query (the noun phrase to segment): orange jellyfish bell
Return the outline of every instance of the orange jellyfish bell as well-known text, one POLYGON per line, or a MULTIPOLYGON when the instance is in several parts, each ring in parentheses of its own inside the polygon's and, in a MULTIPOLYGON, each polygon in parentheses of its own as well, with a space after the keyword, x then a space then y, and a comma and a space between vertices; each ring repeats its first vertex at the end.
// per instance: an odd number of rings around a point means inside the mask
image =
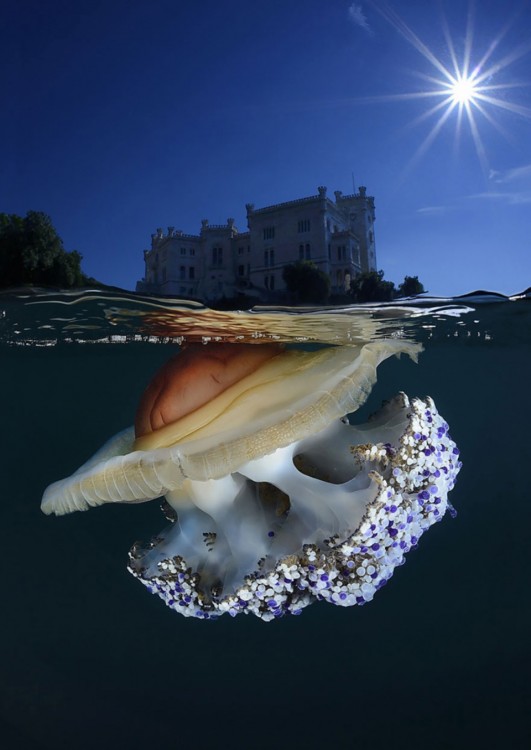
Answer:
POLYGON ((418 344, 402 339, 384 339, 357 346, 334 346, 313 351, 279 350, 275 345, 220 344, 208 349, 212 345, 187 347, 163 368, 141 398, 135 425, 117 434, 71 476, 49 486, 43 496, 42 511, 59 515, 111 502, 144 502, 188 486, 187 480, 207 481, 227 476, 245 463, 273 453, 279 448, 317 433, 335 420, 355 411, 364 402, 376 380, 376 368, 385 358, 405 352, 415 359, 421 348, 418 344), (210 377, 213 359, 225 373, 220 384, 210 377), (167 405, 167 393, 177 395, 177 409, 167 405), (222 389, 206 401, 210 388, 222 389), (249 373, 233 381, 243 371, 249 373), (196 388, 201 398, 193 397, 196 388), (187 405, 184 394, 191 398, 187 405))
POLYGON ((181 352, 170 359, 156 374, 142 395, 135 419, 135 435, 137 439, 176 421, 212 400, 228 388, 252 373, 270 358, 277 355, 284 349, 281 344, 249 344, 215 343, 210 345, 198 344, 187 345, 181 352))

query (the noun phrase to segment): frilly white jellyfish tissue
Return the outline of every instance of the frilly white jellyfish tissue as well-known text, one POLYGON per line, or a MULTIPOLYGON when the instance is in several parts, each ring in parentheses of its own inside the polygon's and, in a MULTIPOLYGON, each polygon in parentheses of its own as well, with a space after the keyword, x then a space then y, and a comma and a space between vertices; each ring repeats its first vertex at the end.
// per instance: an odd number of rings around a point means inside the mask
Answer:
POLYGON ((224 613, 256 615, 266 621, 289 613, 298 614, 315 600, 343 606, 369 603, 423 534, 450 509, 448 496, 461 466, 458 450, 431 398, 411 400, 402 392, 387 402, 366 424, 354 426, 345 418, 365 401, 376 379, 377 366, 391 355, 405 353, 415 359, 421 346, 403 339, 383 339, 357 346, 334 346, 314 351, 290 350, 276 344, 220 344, 187 346, 164 366, 143 394, 134 425, 115 436, 71 476, 48 487, 41 502, 44 513, 59 515, 111 502, 138 503, 164 496, 168 526, 146 545, 135 544, 129 554, 129 571, 172 609, 185 616, 214 619, 224 613))

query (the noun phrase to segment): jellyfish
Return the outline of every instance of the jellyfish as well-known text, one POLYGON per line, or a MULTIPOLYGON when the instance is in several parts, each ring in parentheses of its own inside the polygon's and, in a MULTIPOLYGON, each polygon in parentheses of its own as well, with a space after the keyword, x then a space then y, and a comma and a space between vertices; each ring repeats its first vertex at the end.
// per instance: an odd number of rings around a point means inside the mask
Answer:
POLYGON ((355 346, 331 346, 312 351, 289 349, 277 344, 188 345, 160 370, 141 398, 134 425, 115 436, 71 476, 53 484, 44 492, 42 511, 59 515, 111 502, 136 503, 163 497, 167 526, 147 544, 136 543, 130 551, 128 570, 172 609, 185 616, 214 620, 223 614, 254 614, 266 622, 287 614, 298 614, 312 602, 323 601, 340 606, 362 605, 370 601, 429 527, 441 519, 451 506, 447 498, 461 465, 457 448, 431 397, 410 399, 401 391, 363 424, 353 426, 347 418, 363 404, 375 383, 378 364, 392 355, 407 354, 415 360, 421 347, 412 341, 397 338, 377 340, 355 346))

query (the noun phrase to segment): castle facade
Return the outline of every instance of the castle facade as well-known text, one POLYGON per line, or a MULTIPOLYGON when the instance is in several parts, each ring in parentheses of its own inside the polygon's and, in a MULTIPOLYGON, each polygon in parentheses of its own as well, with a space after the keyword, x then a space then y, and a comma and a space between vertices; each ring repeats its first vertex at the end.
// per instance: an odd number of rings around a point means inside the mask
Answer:
POLYGON ((374 198, 366 195, 366 188, 361 186, 356 194, 347 195, 335 190, 334 200, 329 199, 326 187, 318 187, 318 194, 262 208, 247 203, 247 231, 240 232, 230 217, 225 225, 211 225, 207 219, 202 221, 199 235, 187 234, 170 226, 165 234, 161 228, 152 236, 151 249, 144 251, 145 277, 137 283, 137 291, 158 294, 199 298, 208 302, 224 297, 233 298, 242 293, 260 300, 281 299, 285 288, 282 272, 284 266, 299 260, 310 260, 331 279, 331 293, 343 293, 349 288, 351 279, 361 272, 376 270, 374 226, 375 217, 374 198))

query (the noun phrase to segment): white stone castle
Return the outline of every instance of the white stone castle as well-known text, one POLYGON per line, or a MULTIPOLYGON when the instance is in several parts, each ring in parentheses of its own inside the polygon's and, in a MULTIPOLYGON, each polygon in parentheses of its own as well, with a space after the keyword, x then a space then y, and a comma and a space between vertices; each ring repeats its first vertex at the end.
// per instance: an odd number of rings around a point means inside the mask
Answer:
POLYGON ((240 293, 261 300, 281 299, 285 286, 282 275, 283 266, 301 260, 310 260, 331 279, 331 293, 343 293, 349 288, 351 279, 361 272, 376 270, 374 227, 375 216, 374 198, 366 195, 366 188, 361 186, 356 194, 347 195, 335 190, 335 201, 327 197, 327 187, 319 187, 316 195, 257 209, 253 204, 246 204, 248 231, 240 233, 230 217, 225 225, 211 225, 205 218, 198 235, 187 234, 170 226, 166 235, 161 228, 153 235, 151 249, 144 251, 145 277, 136 284, 138 292, 197 298, 207 301, 237 297, 240 293))

